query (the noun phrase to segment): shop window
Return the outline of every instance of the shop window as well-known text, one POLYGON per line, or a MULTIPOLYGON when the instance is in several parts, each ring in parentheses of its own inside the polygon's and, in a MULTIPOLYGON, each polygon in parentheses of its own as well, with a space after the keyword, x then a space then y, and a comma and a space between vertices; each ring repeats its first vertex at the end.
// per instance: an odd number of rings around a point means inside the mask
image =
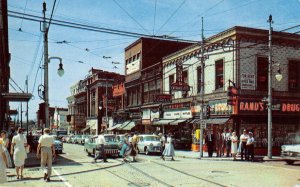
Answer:
POLYGON ((201 67, 198 67, 197 70, 197 93, 200 93, 201 91, 201 76, 202 72, 201 67))
POLYGON ((262 91, 266 91, 268 87, 268 58, 264 57, 258 57, 257 60, 257 90, 262 91))
POLYGON ((299 75, 300 69, 300 61, 292 60, 290 61, 289 62, 289 70, 288 74, 289 73, 288 77, 289 77, 288 81, 289 91, 300 91, 300 73, 299 75))
POLYGON ((215 62, 215 71, 216 75, 215 88, 216 90, 219 89, 223 88, 224 82, 224 66, 223 59, 221 60, 219 60, 215 62))
POLYGON ((182 78, 184 83, 188 83, 188 71, 183 71, 182 74, 182 78))

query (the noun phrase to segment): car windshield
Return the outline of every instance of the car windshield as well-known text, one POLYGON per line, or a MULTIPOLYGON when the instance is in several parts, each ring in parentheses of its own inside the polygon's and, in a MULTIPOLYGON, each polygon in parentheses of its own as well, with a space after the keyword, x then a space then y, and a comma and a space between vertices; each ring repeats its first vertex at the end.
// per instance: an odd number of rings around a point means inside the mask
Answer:
POLYGON ((156 136, 145 136, 143 137, 144 141, 159 141, 159 138, 156 136))
POLYGON ((300 144, 300 133, 292 133, 288 134, 288 135, 285 141, 285 144, 300 144))
POLYGON ((116 142, 116 137, 114 136, 105 136, 105 141, 108 142, 116 142))

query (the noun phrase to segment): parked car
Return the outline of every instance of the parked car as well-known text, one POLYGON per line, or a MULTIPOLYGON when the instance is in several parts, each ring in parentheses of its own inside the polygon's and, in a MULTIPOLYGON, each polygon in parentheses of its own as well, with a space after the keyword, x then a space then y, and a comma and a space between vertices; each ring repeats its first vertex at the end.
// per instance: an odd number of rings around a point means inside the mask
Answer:
POLYGON ((63 150, 63 143, 60 139, 55 136, 54 137, 55 152, 58 154, 61 154, 63 150))
POLYGON ((73 139, 72 143, 77 144, 85 144, 83 143, 84 141, 83 135, 75 135, 75 137, 73 139))
POLYGON ((90 135, 82 135, 82 139, 81 144, 84 145, 86 141, 86 140, 90 138, 90 135))
POLYGON ((119 135, 118 136, 117 134, 116 139, 119 145, 119 148, 121 151, 122 145, 123 147, 125 135, 123 134, 119 135))
POLYGON ((287 162, 287 164, 292 164, 296 161, 300 161, 300 133, 289 133, 286 139, 286 144, 281 146, 281 158, 287 162))
POLYGON ((139 135, 139 141, 137 145, 138 149, 138 153, 146 153, 144 154, 149 155, 151 153, 160 153, 161 151, 161 145, 160 138, 158 136, 154 135, 139 135))
MULTIPOLYGON (((119 145, 117 141, 116 140, 116 136, 111 134, 106 134, 104 135, 105 141, 104 147, 105 149, 106 155, 109 156, 118 157, 119 155, 119 145)), ((99 136, 93 136, 95 137, 91 137, 85 142, 84 147, 84 149, 90 157, 90 155, 95 155, 95 154, 97 150, 96 147, 97 149, 96 138, 99 136)))

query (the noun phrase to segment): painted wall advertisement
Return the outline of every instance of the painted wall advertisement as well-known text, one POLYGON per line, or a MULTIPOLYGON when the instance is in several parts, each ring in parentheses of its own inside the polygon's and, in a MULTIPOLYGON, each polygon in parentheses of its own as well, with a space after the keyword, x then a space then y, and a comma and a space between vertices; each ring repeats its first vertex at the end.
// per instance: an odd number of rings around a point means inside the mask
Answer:
POLYGON ((178 110, 174 111, 165 111, 164 114, 164 119, 185 119, 192 118, 192 114, 191 110, 178 110))
POLYGON ((246 73, 242 73, 241 76, 241 89, 246 90, 255 90, 256 81, 255 80, 255 74, 246 73))

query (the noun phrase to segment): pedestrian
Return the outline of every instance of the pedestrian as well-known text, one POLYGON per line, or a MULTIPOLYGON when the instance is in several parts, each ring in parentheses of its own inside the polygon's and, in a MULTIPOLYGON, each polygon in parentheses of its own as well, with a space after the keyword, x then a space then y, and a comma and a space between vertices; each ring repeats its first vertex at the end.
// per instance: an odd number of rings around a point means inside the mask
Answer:
POLYGON ((173 142, 173 138, 171 133, 169 133, 167 139, 166 138, 165 148, 163 152, 162 160, 163 159, 164 161, 166 156, 171 157, 171 161, 175 161, 174 156, 175 156, 175 152, 173 142))
POLYGON ((222 153, 221 149, 222 149, 223 142, 221 130, 219 129, 217 130, 216 139, 216 145, 217 157, 221 157, 222 153))
POLYGON ((231 138, 231 153, 234 159, 235 160, 236 160, 237 150, 238 149, 237 146, 238 142, 238 138, 235 131, 234 133, 233 131, 231 138))
POLYGON ((131 148, 129 144, 129 136, 127 132, 124 136, 122 147, 120 152, 120 156, 122 157, 124 162, 128 162, 127 161, 126 157, 130 154, 131 150, 131 148))
POLYGON ((37 153, 36 153, 38 158, 41 158, 41 167, 44 173, 44 181, 45 179, 48 183, 50 180, 50 179, 52 171, 52 162, 54 157, 55 159, 55 150, 54 137, 50 135, 49 136, 50 130, 49 128, 45 128, 43 132, 45 133, 40 137, 38 142, 37 153), (47 164, 47 169, 46 167, 47 164))
POLYGON ((6 158, 6 157, 2 144, 0 144, 0 184, 6 183, 7 182, 6 173, 6 169, 8 164, 6 158))
POLYGON ((32 152, 34 147, 33 144, 33 136, 31 131, 27 137, 27 140, 29 147, 30 152, 32 152))
POLYGON ((221 152, 221 156, 224 156, 225 154, 224 149, 226 149, 226 140, 227 128, 224 128, 222 134, 222 145, 221 152))
POLYGON ((163 134, 161 133, 158 134, 158 135, 160 139, 160 144, 161 142, 160 146, 161 158, 163 157, 163 152, 165 148, 165 144, 166 140, 163 134))
POLYGON ((255 139, 254 141, 253 133, 251 132, 249 132, 249 138, 248 138, 246 146, 247 146, 247 160, 249 160, 249 156, 251 157, 250 160, 250 161, 254 161, 254 147, 255 139))
POLYGON ((244 128, 243 133, 240 137, 241 145, 241 158, 242 162, 244 159, 244 155, 246 159, 248 157, 247 154, 248 150, 247 152, 247 146, 246 148, 247 141, 249 138, 249 136, 246 129, 245 130, 244 128))
POLYGON ((2 131, 1 133, 2 143, 2 147, 4 151, 6 158, 7 163, 7 167, 10 168, 12 167, 12 162, 9 151, 8 150, 10 142, 8 138, 7 133, 6 131, 2 131))
POLYGON ((27 156, 26 153, 25 146, 27 146, 27 141, 26 137, 22 134, 23 132, 22 128, 19 127, 17 131, 18 134, 16 135, 12 138, 11 155, 13 155, 13 158, 16 169, 17 179, 23 179, 23 172, 25 160, 27 156))
POLYGON ((96 144, 97 148, 96 149, 98 150, 98 154, 95 153, 95 155, 94 162, 98 161, 96 160, 99 159, 101 156, 103 160, 103 162, 107 162, 106 154, 104 144, 105 144, 105 140, 104 135, 100 134, 96 139, 96 144))
POLYGON ((139 133, 135 132, 131 134, 132 136, 132 137, 129 141, 129 142, 131 149, 130 156, 134 157, 133 158, 132 162, 137 162, 136 158, 138 150, 137 145, 137 144, 139 140, 138 134, 139 133))
POLYGON ((225 137, 226 145, 226 157, 229 157, 231 152, 231 141, 232 131, 230 128, 226 133, 225 137))
POLYGON ((211 157, 212 157, 213 153, 213 145, 214 139, 212 131, 209 129, 208 128, 205 138, 205 143, 207 147, 208 152, 208 156, 211 157))

